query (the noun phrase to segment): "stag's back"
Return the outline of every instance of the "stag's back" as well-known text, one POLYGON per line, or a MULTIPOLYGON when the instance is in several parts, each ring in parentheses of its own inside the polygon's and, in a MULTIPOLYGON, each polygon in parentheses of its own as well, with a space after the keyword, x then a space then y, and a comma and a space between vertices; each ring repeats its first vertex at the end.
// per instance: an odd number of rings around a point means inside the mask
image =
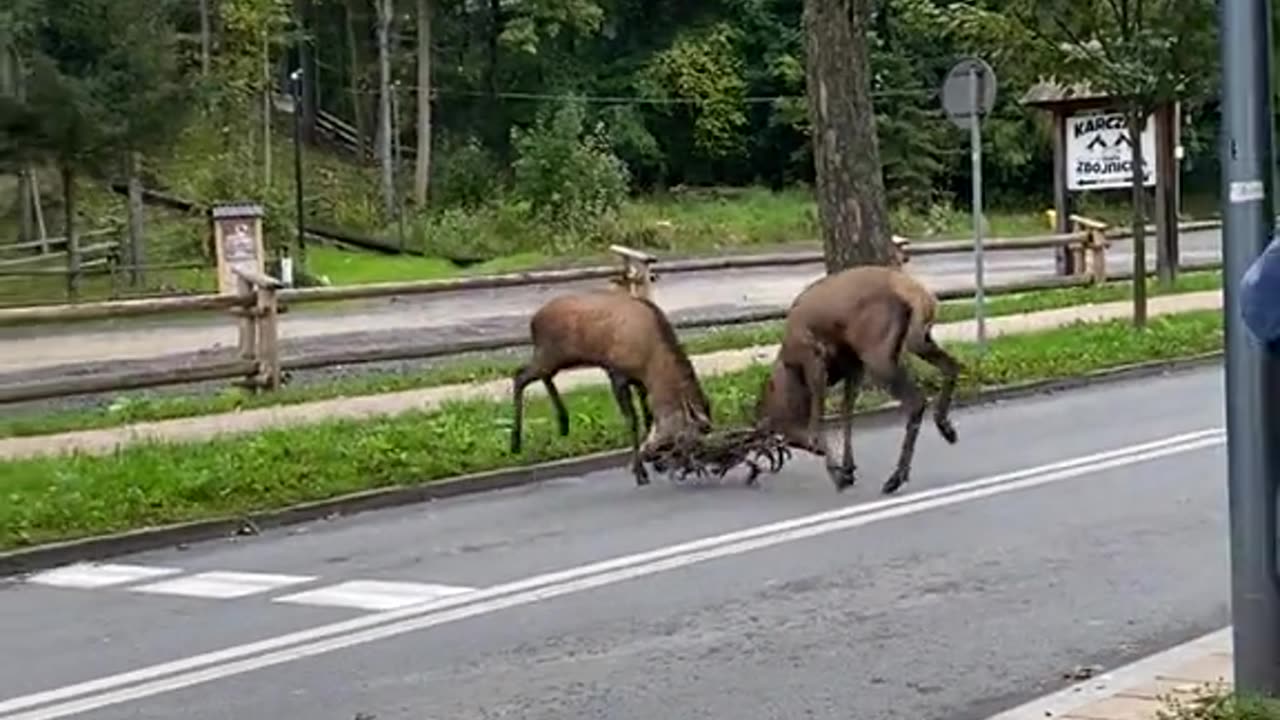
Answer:
POLYGON ((878 266, 858 266, 824 277, 813 283, 798 295, 792 304, 787 323, 787 334, 811 334, 820 339, 845 338, 855 351, 862 351, 883 342, 906 314, 907 326, 904 342, 910 347, 922 341, 935 320, 937 304, 935 296, 917 280, 900 269, 878 266))
POLYGON ((546 303, 532 317, 529 326, 539 361, 558 367, 601 365, 614 368, 637 379, 643 378, 646 369, 660 357, 668 357, 673 353, 687 361, 671 326, 658 308, 651 303, 617 291, 594 291, 559 296, 546 303))

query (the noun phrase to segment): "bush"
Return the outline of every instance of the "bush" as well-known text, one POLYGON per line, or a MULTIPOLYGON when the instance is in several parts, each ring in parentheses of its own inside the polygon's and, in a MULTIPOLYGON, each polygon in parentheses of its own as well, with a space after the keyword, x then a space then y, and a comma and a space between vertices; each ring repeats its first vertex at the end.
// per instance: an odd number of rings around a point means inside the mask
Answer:
POLYGON ((446 258, 456 261, 480 261, 527 252, 543 251, 555 241, 547 235, 545 229, 530 224, 527 219, 528 206, 506 202, 498 202, 471 212, 458 207, 448 208, 421 219, 413 229, 415 244, 423 249, 427 255, 446 258))
POLYGON ((584 131, 585 112, 580 103, 565 103, 548 115, 542 115, 532 129, 524 130, 515 127, 512 132, 517 158, 513 166, 515 196, 529 203, 532 216, 559 230, 575 235, 591 234, 605 218, 616 213, 627 196, 631 176, 625 165, 613 152, 599 128, 589 132, 584 131))
POLYGON ((484 206, 492 201, 500 188, 500 166, 493 154, 473 136, 461 141, 449 140, 443 143, 432 163, 435 177, 432 182, 432 201, 439 207, 460 207, 473 210, 484 206))
POLYGON ((1220 693, 1205 687, 1190 700, 1183 700, 1175 697, 1166 702, 1166 707, 1157 712, 1157 720, 1280 720, 1280 700, 1268 698, 1246 697, 1232 693, 1220 693))

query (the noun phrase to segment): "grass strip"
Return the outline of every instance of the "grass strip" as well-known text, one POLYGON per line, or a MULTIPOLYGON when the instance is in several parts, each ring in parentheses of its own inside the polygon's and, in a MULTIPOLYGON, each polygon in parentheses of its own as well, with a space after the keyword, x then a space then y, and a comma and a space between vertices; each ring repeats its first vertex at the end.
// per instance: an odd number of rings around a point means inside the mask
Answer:
MULTIPOLYGON (((120 426, 135 423, 231 412, 240 410, 447 385, 479 382, 510 376, 518 361, 505 358, 457 360, 411 374, 372 373, 328 383, 286 387, 274 393, 255 395, 233 387, 212 395, 160 395, 144 393, 126 394, 101 407, 37 414, 33 413, 0 419, 0 438, 30 436, 120 426)), ((1005 316, 1087 304, 1120 301, 1132 296, 1132 283, 1127 281, 1095 286, 1046 290, 988 298, 987 316, 1005 316)), ((696 354, 776 343, 780 339, 781 322, 774 322, 745 327, 730 327, 686 334, 687 351, 696 354)), ((1221 271, 1184 273, 1170 289, 1148 282, 1152 296, 1220 289, 1221 271)), ((971 300, 943 302, 939 322, 954 322, 974 318, 975 305, 971 300)))
MULTIPOLYGON (((557 435, 546 398, 530 396, 526 427, 526 452, 513 458, 508 452, 511 407, 506 403, 475 400, 452 403, 436 410, 361 421, 329 421, 189 444, 147 442, 123 448, 111 455, 47 457, 0 462, 0 550, 188 520, 230 516, 381 487, 425 483, 472 472, 524 465, 626 447, 627 437, 620 415, 606 387, 592 387, 564 393, 573 424, 568 438, 557 435)), ((1127 319, 1095 324, 1080 323, 1041 333, 996 337, 981 361, 970 344, 959 343, 949 346, 966 365, 958 392, 968 397, 985 386, 1069 377, 1138 362, 1198 355, 1222 348, 1222 312, 1214 310, 1155 317, 1144 331, 1135 331, 1127 319)), ((705 381, 719 428, 747 422, 768 366, 761 365, 705 381)), ((931 392, 936 391, 937 374, 922 367, 919 375, 931 392)), ((865 405, 877 404, 883 397, 865 393, 865 405)))
POLYGON ((1156 711, 1156 720, 1280 720, 1280 699, 1263 695, 1248 694, 1231 691, 1224 692, 1214 685, 1206 684, 1195 689, 1188 697, 1171 694, 1160 697, 1162 707, 1156 711))

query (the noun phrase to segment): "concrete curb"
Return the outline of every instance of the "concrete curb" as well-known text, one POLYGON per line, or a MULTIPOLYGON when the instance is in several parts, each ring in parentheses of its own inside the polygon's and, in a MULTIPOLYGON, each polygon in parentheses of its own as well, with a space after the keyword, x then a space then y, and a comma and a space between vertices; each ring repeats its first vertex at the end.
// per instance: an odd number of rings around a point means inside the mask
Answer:
MULTIPOLYGON (((626 465, 631 451, 623 449, 549 462, 466 475, 418 485, 385 487, 243 516, 187 522, 47 544, 0 553, 0 578, 79 561, 92 561, 164 547, 256 533, 261 530, 282 527, 335 516, 346 515, 540 483, 555 478, 592 472, 626 465)), ((1221 351, 1190 357, 1121 366, 1074 377, 1028 382, 990 388, 966 398, 956 397, 953 407, 968 407, 1202 368, 1219 362, 1224 355, 1221 351)), ((855 427, 881 426, 897 418, 898 403, 891 403, 855 416, 855 427)), ((824 423, 829 428, 837 418, 827 416, 824 423)))

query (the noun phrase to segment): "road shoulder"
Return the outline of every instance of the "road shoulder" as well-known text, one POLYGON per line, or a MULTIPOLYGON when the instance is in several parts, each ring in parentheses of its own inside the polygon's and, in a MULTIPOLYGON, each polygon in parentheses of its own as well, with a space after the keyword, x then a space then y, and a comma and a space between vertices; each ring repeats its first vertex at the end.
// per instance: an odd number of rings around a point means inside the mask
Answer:
POLYGON ((1170 697, 1188 701, 1207 688, 1219 691, 1230 690, 1232 673, 1232 628, 1228 626, 1183 644, 1091 678, 988 718, 988 720, 1043 720, 1047 718, 1060 718, 1064 720, 1154 720, 1170 697))

